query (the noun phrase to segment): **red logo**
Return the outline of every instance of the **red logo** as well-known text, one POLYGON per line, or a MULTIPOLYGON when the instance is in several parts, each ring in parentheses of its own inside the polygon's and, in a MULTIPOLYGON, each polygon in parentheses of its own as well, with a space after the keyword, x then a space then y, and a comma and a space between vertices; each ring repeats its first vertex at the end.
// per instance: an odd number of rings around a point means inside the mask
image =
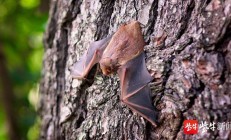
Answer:
POLYGON ((196 120, 186 120, 183 122, 184 134, 197 134, 198 132, 198 121, 196 120))

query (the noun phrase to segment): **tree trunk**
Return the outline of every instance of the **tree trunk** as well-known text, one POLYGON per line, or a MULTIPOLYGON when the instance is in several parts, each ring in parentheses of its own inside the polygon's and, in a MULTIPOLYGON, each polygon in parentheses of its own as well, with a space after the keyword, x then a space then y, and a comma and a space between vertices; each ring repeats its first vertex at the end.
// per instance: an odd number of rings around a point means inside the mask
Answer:
POLYGON ((213 122, 217 123, 222 122, 228 123, 231 122, 231 24, 231 0, 209 0, 205 1, 197 0, 186 0, 182 1, 176 0, 124 0, 126 1, 118 0, 90 0, 52 0, 50 10, 50 16, 44 41, 45 47, 44 59, 42 77, 40 88, 41 97, 40 106, 40 113, 42 122, 41 127, 41 139, 51 140, 56 139, 64 139, 68 140, 77 139, 81 140, 90 139, 108 139, 112 140, 123 139, 161 139, 231 139, 231 128, 227 130, 210 129, 204 132, 199 128, 198 134, 192 135, 188 135, 184 134, 183 125, 183 120, 198 120, 199 124, 206 121, 209 124, 213 122), (147 45, 145 46, 146 60, 146 64, 149 70, 154 75, 154 80, 149 84, 151 88, 152 92, 153 105, 156 106, 159 112, 158 126, 155 128, 148 122, 138 115, 134 113, 120 101, 120 92, 118 76, 116 74, 109 76, 104 76, 95 66, 90 73, 88 80, 79 80, 73 79, 70 75, 70 68, 80 57, 93 41, 101 39, 115 32, 122 23, 126 23, 132 20, 138 20, 142 25, 142 31, 147 45))

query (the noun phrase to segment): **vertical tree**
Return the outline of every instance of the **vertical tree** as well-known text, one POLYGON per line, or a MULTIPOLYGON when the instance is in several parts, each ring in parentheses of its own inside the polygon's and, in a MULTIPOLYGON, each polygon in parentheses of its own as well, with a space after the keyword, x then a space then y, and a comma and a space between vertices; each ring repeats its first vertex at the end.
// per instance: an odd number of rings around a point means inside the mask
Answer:
POLYGON ((44 38, 45 48, 43 70, 43 75, 40 87, 41 96, 40 107, 40 113, 42 120, 41 139, 149 139, 227 139, 231 137, 230 131, 218 130, 209 130, 204 133, 200 132, 196 135, 185 135, 183 132, 183 121, 189 119, 195 119, 201 122, 231 122, 231 62, 231 0, 209 0, 205 1, 193 0, 165 0, 161 1, 155 0, 135 0, 131 1, 111 0, 92 1, 84 0, 73 0, 69 1, 61 0, 51 1, 49 24, 44 38), (138 20, 142 25, 142 29, 144 37, 147 43, 145 47, 147 67, 155 79, 150 84, 152 92, 153 105, 157 107, 159 111, 159 125, 155 128, 141 117, 131 112, 124 104, 120 102, 120 93, 118 76, 116 74, 108 77, 99 72, 96 67, 91 71, 88 80, 81 80, 73 79, 70 75, 70 68, 80 57, 93 41, 101 39, 116 31, 121 24, 133 20, 138 20))

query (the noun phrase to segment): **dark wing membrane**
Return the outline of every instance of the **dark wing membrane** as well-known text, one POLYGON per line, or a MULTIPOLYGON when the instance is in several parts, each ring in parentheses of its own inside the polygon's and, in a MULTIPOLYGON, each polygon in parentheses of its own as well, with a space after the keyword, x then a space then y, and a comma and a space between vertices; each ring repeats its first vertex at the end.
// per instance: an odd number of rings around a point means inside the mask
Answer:
POLYGON ((145 61, 144 53, 142 51, 142 53, 133 59, 129 61, 124 65, 119 68, 118 71, 117 71, 121 81, 121 88, 125 94, 124 95, 126 96, 133 93, 133 92, 142 87, 148 83, 153 79, 147 70, 146 66, 145 61))
POLYGON ((132 110, 136 112, 140 115, 146 119, 154 125, 156 126, 157 117, 158 115, 153 106, 152 105, 151 99, 150 96, 150 89, 147 84, 133 95, 129 97, 124 101, 132 110))
POLYGON ((118 74, 120 78, 121 86, 121 93, 122 91, 121 97, 124 103, 128 105, 132 110, 136 112, 149 121, 154 125, 156 125, 155 121, 157 117, 157 113, 152 105, 150 94, 151 91, 148 85, 149 82, 153 79, 147 70, 145 63, 144 54, 145 53, 141 53, 140 55, 126 63, 125 65, 120 67, 118 70, 118 74))
POLYGON ((102 54, 105 49, 110 41, 110 40, 112 36, 110 36, 108 37, 103 39, 95 42, 91 43, 90 47, 88 49, 80 59, 79 61, 75 63, 71 69, 71 74, 73 77, 74 78, 83 79, 89 72, 94 65, 100 61, 102 54))

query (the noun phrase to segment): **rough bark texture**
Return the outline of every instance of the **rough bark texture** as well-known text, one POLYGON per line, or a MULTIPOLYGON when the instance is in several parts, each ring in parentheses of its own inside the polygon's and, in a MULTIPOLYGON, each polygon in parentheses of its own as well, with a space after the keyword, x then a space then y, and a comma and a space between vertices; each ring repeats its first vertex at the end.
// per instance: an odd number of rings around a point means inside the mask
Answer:
POLYGON ((226 139, 231 138, 231 132, 222 130, 208 131, 204 133, 199 132, 197 135, 185 135, 183 132, 183 121, 187 119, 195 119, 199 121, 216 122, 231 122, 231 21, 231 0, 186 0, 182 1, 178 0, 99 0, 52 0, 50 10, 50 16, 44 42, 45 46, 43 73, 40 89, 41 94, 40 109, 40 113, 42 121, 41 134, 41 139, 51 140, 56 139, 65 139, 69 140, 76 139, 95 139, 99 140, 104 139, 143 139, 226 139), (116 31, 120 24, 125 23, 132 20, 137 20, 142 23, 142 28, 144 37, 147 43, 145 47, 147 67, 154 76, 154 81, 150 83, 152 94, 153 103, 158 109, 160 113, 159 118, 159 124, 157 128, 153 128, 150 124, 141 117, 133 113, 124 104, 120 102, 120 96, 119 81, 117 75, 105 76, 95 67, 88 78, 90 80, 73 80, 70 75, 70 68, 80 57, 88 47, 90 42, 101 39, 116 31))

